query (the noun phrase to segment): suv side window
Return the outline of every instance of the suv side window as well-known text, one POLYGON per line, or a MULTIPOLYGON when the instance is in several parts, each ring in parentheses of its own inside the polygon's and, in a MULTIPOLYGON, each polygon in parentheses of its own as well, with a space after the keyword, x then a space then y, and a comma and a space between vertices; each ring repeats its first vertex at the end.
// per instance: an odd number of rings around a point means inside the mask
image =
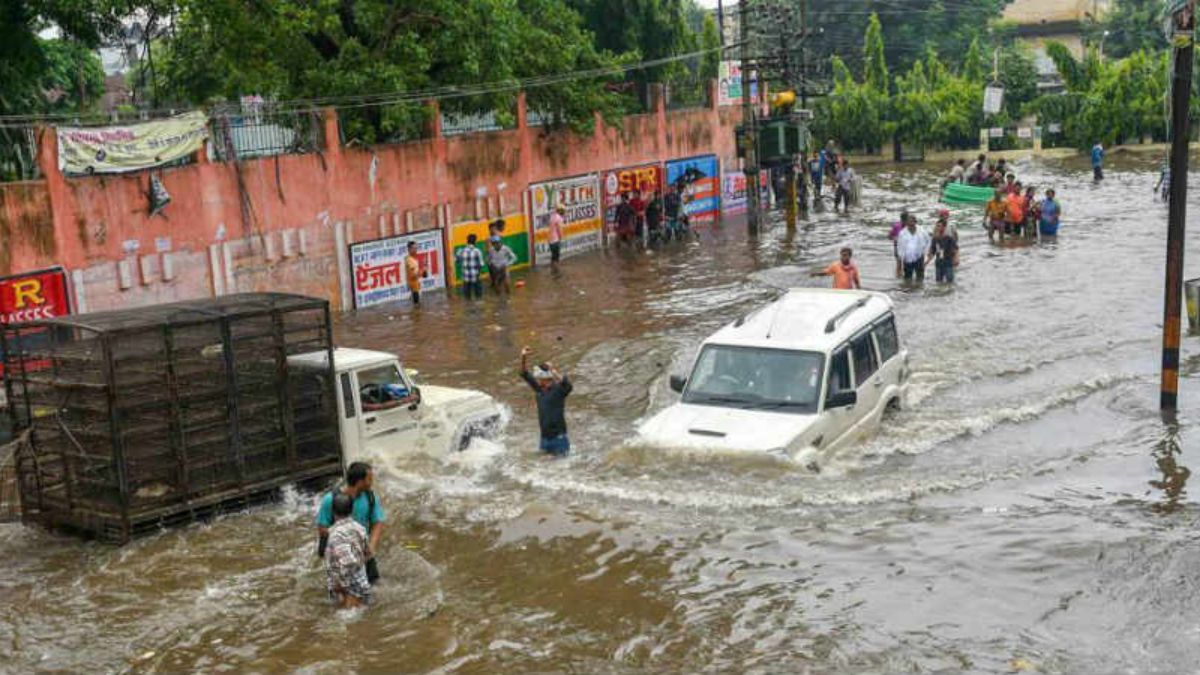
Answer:
POLYGON ((860 387, 867 383, 868 379, 878 370, 878 362, 870 332, 861 334, 852 340, 852 345, 854 364, 855 388, 860 387))
POLYGON ((881 363, 886 363, 900 352, 900 348, 899 341, 893 316, 889 316, 872 330, 878 343, 881 363))
POLYGON ((827 396, 831 396, 839 392, 850 391, 854 389, 851 376, 850 363, 850 346, 842 346, 831 358, 827 396))

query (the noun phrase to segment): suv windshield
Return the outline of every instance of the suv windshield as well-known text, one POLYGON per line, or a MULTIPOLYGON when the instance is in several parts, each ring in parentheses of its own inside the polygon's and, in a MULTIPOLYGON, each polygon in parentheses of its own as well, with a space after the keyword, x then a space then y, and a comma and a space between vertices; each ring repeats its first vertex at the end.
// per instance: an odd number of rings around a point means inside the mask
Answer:
POLYGON ((817 411, 824 358, 820 353, 763 348, 710 345, 704 347, 693 371, 683 398, 685 403, 757 410, 771 410, 796 413, 813 413, 817 411))

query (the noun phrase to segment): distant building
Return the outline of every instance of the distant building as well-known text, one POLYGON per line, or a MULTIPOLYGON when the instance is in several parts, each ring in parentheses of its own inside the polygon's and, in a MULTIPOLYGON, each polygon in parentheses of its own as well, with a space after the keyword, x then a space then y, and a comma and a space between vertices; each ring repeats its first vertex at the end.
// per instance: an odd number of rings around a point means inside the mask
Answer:
POLYGON ((1017 25, 1017 33, 1021 41, 1029 45, 1033 50, 1039 77, 1039 90, 1046 94, 1062 91, 1063 83, 1052 60, 1048 57, 1045 48, 1046 43, 1052 41, 1062 43, 1078 58, 1083 56, 1085 47, 1082 28, 1086 22, 1098 20, 1110 7, 1112 0, 1015 0, 1006 7, 1003 18, 1017 25))

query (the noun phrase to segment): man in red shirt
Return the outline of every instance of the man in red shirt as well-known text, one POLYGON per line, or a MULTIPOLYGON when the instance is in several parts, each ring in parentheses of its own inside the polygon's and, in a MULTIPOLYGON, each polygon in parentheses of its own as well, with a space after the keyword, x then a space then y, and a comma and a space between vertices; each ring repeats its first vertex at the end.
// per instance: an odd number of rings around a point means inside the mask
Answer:
POLYGON ((632 191, 632 197, 630 204, 633 208, 636 217, 635 226, 635 231, 636 237, 639 241, 643 240, 645 229, 646 202, 643 197, 639 188, 632 191))
POLYGON ((841 249, 839 261, 833 263, 823 270, 811 272, 813 277, 828 276, 833 277, 833 289, 852 290, 861 289, 860 276, 857 266, 852 261, 852 248, 846 247, 841 249))

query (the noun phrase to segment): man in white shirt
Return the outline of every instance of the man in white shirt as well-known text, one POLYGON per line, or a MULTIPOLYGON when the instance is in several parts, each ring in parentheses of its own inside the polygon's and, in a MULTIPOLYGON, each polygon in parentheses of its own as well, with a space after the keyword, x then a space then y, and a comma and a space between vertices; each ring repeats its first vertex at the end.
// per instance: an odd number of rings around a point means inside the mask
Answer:
POLYGON ((896 247, 903 266, 904 280, 909 281, 915 280, 923 281, 926 258, 932 242, 930 235, 922 229, 918 229, 916 217, 910 217, 905 228, 899 234, 896 241, 896 247))
POLYGON ((841 166, 836 174, 837 188, 835 192, 835 212, 838 209, 839 203, 843 203, 845 212, 848 213, 850 206, 853 193, 855 178, 855 172, 850 166, 849 160, 843 158, 841 166))

